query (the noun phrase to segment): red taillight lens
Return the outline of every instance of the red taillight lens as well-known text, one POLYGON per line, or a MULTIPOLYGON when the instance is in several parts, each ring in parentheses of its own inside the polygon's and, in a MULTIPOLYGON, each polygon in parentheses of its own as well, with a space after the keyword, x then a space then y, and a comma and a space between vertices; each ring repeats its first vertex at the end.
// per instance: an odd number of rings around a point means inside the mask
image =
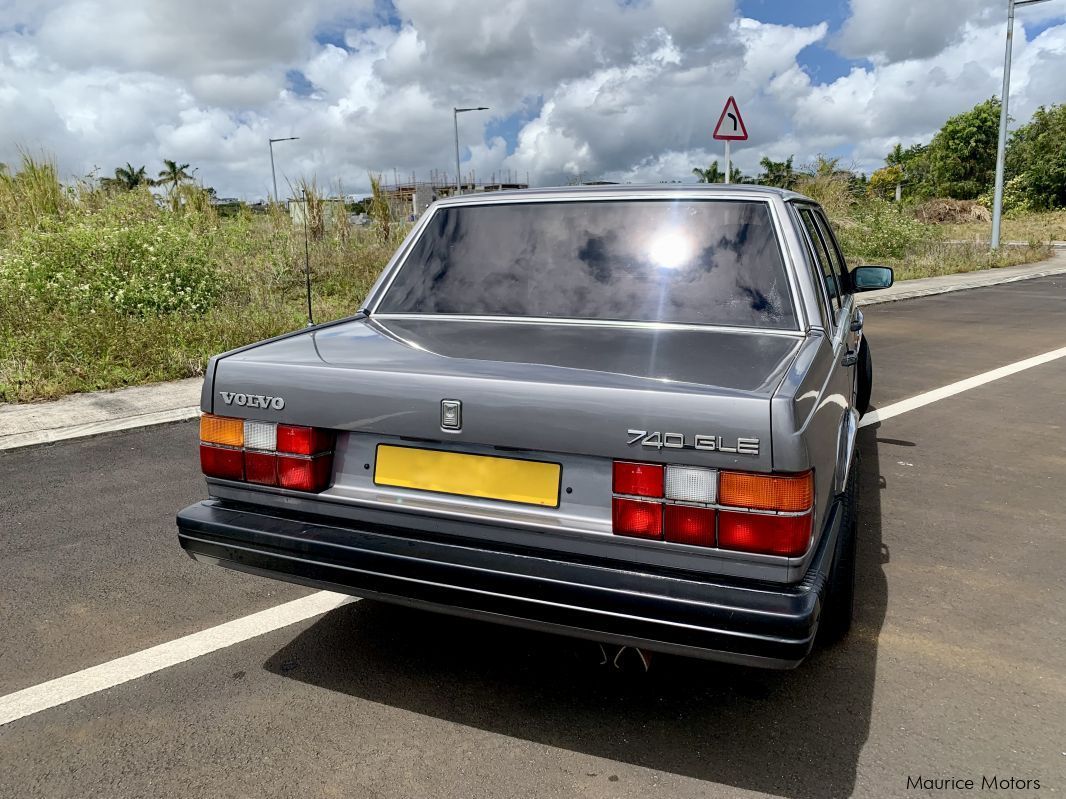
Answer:
POLYGON ((613 493, 658 498, 663 496, 664 474, 664 467, 660 465, 615 461, 613 465, 613 493))
POLYGON ((305 455, 313 455, 331 450, 334 438, 331 431, 308 427, 278 424, 277 429, 277 439, 276 446, 278 452, 305 455))
POLYGON ((202 471, 206 476, 232 480, 242 480, 244 475, 242 453, 241 449, 230 449, 200 444, 200 458, 202 471))
POLYGON ((266 453, 246 451, 244 455, 244 464, 245 478, 248 482, 266 485, 278 485, 277 455, 266 453))
POLYGON ((613 532, 618 535, 652 539, 662 539, 662 505, 658 503, 653 503, 621 498, 614 498, 612 502, 612 512, 613 532))
POLYGON ((785 516, 742 513, 722 510, 718 515, 718 547, 727 549, 782 556, 799 556, 806 551, 811 535, 812 517, 810 513, 799 516, 785 516))
POLYGON ((715 545, 715 509, 667 504, 665 508, 664 523, 664 539, 669 542, 708 547, 715 545))
POLYGON ((284 488, 312 492, 319 492, 325 489, 329 484, 332 462, 332 456, 321 456, 310 458, 277 456, 278 472, 278 485, 284 488))

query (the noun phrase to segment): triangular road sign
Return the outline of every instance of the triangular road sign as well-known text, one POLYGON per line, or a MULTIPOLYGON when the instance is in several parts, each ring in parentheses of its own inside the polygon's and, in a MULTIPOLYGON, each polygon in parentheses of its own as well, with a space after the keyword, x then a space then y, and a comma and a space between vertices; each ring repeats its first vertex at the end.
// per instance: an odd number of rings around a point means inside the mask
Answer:
POLYGON ((730 141, 741 140, 747 140, 748 134, 734 97, 730 95, 714 128, 713 139, 730 141))

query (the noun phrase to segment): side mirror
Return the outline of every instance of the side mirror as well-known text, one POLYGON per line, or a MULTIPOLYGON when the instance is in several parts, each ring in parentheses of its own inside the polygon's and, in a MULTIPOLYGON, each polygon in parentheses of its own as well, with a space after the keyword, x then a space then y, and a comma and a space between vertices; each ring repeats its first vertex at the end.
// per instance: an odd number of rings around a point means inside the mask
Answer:
POLYGON ((893 283, 894 276, 892 268, 881 266, 860 266, 851 270, 850 274, 854 291, 858 292, 889 288, 893 283))

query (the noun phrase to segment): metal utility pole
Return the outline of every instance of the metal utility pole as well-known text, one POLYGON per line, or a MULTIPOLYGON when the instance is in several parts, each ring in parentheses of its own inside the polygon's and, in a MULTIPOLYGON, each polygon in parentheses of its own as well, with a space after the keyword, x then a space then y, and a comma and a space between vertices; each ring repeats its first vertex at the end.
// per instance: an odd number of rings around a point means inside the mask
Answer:
POLYGON ((456 173, 456 194, 462 194, 460 171, 460 159, 459 142, 457 120, 458 114, 466 112, 475 111, 489 110, 489 107, 477 107, 459 108, 453 107, 453 120, 455 135, 456 173))
POLYGON ((1009 89, 1012 49, 1013 27, 1015 8, 1047 1, 1045 0, 1008 0, 1008 13, 1005 52, 1001 98, 1001 111, 999 127, 992 221, 991 249, 996 251, 999 247, 1004 183, 1005 151, 1007 134, 1009 89))
POLYGON ((278 196, 276 180, 276 175, 273 150, 273 144, 277 142, 296 140, 300 137, 286 137, 284 138, 272 138, 268 139, 269 145, 272 174, 274 197, 274 201, 278 203, 278 196))

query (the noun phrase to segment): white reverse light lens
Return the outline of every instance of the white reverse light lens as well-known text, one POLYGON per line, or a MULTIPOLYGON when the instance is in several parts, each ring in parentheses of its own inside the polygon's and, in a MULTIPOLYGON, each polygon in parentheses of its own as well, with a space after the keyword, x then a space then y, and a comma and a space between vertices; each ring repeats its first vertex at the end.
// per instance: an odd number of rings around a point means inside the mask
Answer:
POLYGON ((248 449, 267 451, 276 451, 277 431, 277 424, 246 420, 244 424, 244 446, 248 449))
POLYGON ((715 503, 717 495, 717 470, 707 469, 669 466, 666 470, 665 479, 665 494, 667 499, 698 503, 715 503))

